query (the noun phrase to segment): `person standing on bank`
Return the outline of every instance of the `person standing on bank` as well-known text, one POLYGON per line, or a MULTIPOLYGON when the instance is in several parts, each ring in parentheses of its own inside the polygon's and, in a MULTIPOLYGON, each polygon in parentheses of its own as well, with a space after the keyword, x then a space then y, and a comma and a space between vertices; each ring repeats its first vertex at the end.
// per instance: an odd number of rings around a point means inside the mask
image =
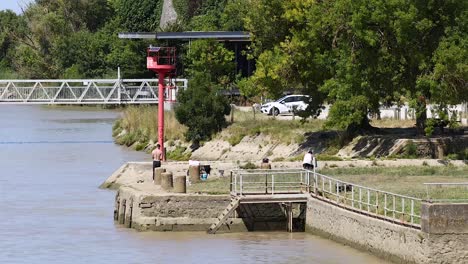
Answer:
POLYGON ((162 153, 161 149, 160 148, 160 144, 156 144, 156 148, 152 151, 153 165, 153 180, 154 182, 155 174, 154 169, 158 167, 161 167, 162 153))
POLYGON ((303 168, 307 170, 313 170, 316 160, 315 162, 315 157, 313 156, 313 152, 314 151, 310 150, 304 155, 303 164, 303 168))

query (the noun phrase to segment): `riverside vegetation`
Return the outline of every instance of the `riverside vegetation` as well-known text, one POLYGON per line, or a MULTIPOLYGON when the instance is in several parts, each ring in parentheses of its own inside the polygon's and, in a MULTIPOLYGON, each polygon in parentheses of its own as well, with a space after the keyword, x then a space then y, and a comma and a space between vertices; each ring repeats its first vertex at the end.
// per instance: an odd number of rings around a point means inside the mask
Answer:
MULTIPOLYGON (((330 160, 342 160, 342 158, 335 156, 340 149, 352 140, 344 131, 331 131, 324 128, 325 121, 317 119, 301 120, 297 118, 293 120, 276 118, 253 112, 252 110, 246 111, 234 110, 232 116, 226 116, 227 126, 220 132, 214 135, 211 139, 218 139, 226 141, 232 146, 237 145, 244 137, 261 135, 268 136, 268 140, 275 143, 292 144, 303 144, 308 133, 321 132, 332 134, 330 138, 320 139, 326 142, 326 146, 322 152, 318 154, 318 158, 323 161, 330 160)), ((157 139, 157 108, 152 106, 129 106, 123 110, 122 117, 113 125, 113 135, 118 144, 129 146, 137 150, 151 151, 157 139)), ((185 134, 187 127, 179 123, 175 117, 174 112, 165 112, 166 142, 168 149, 167 157, 171 160, 189 160, 191 152, 190 142, 186 141, 185 134)), ((397 120, 385 119, 379 120, 375 119, 370 122, 376 128, 405 128, 410 129, 414 126, 415 120, 397 120)), ((400 155, 386 157, 391 159, 400 158, 418 158, 417 146, 410 141, 400 155)), ((450 159, 468 159, 468 153, 466 149, 465 152, 455 153, 446 156, 450 159)), ((275 161, 287 160, 298 161, 302 159, 302 153, 296 156, 284 157, 275 161)))
POLYGON ((418 134, 432 135, 436 126, 448 124, 453 129, 457 124, 455 114, 449 106, 468 102, 468 48, 468 1, 450 0, 444 1, 386 0, 351 1, 347 0, 325 1, 306 0, 300 1, 268 0, 174 0, 173 5, 177 14, 177 20, 162 29, 159 24, 164 0, 126 0, 64 1, 36 0, 25 6, 23 14, 16 14, 11 11, 0 11, 0 78, 115 78, 117 66, 121 68, 124 78, 140 78, 154 76, 145 68, 145 48, 149 45, 176 46, 178 53, 177 77, 190 79, 188 90, 180 95, 183 112, 191 115, 180 114, 178 120, 189 127, 185 136, 194 142, 207 140, 225 126, 223 116, 228 108, 228 100, 221 100, 220 91, 238 88, 246 100, 258 103, 260 98, 277 98, 287 91, 294 91, 314 98, 307 109, 297 114, 305 117, 316 116, 325 104, 331 105, 326 124, 328 128, 360 134, 372 129, 368 114, 378 115, 380 107, 408 103, 416 111, 416 125, 418 134), (241 47, 242 51, 236 55, 231 45, 211 40, 197 40, 190 43, 178 41, 134 41, 118 39, 118 32, 158 32, 162 31, 245 31, 251 33, 251 42, 241 47), (426 114, 427 104, 434 105, 439 120, 427 120, 426 114), (234 63, 239 56, 251 62, 250 66, 234 63))

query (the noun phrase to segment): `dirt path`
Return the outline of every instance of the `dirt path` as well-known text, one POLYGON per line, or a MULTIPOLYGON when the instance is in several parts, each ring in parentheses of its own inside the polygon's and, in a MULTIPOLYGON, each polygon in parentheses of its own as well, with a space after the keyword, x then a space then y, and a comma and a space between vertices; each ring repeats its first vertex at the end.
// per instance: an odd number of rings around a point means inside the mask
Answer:
POLYGON ((161 28, 165 28, 167 26, 176 22, 177 20, 177 14, 174 8, 172 0, 164 0, 161 17, 160 22, 160 26, 161 28))

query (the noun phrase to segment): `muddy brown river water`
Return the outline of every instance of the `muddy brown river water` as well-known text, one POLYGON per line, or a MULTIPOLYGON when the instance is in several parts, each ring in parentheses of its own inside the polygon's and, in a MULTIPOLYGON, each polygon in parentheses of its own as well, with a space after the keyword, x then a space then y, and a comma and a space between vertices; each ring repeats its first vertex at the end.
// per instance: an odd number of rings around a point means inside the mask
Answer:
POLYGON ((262 232, 208 235, 200 232, 166 233, 141 233, 113 225, 114 192, 97 188, 114 170, 127 161, 149 161, 149 156, 143 153, 135 152, 113 144, 111 134, 111 127, 118 113, 114 111, 68 110, 35 106, 10 106, 0 105, 0 219, 0 263, 285 263, 385 263, 382 259, 311 234, 303 233, 262 232))

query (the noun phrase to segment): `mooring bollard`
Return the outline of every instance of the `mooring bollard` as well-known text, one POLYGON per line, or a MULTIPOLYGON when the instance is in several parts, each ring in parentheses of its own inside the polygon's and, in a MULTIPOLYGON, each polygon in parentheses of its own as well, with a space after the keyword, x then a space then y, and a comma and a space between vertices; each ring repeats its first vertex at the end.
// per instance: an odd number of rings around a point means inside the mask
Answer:
POLYGON ((175 177, 174 182, 174 192, 177 193, 186 193, 186 176, 177 176, 179 177, 175 177))
POLYGON ((133 205, 133 199, 130 199, 127 203, 127 207, 125 216, 124 225, 127 228, 131 228, 132 221, 133 205))
POLYGON ((200 181, 200 167, 198 166, 189 166, 189 176, 191 183, 201 182, 200 181))
POLYGON ((155 171, 155 175, 154 184, 159 185, 161 185, 161 174, 167 171, 166 170, 166 169, 159 167, 154 169, 155 171))
POLYGON ((173 188, 173 176, 171 172, 165 172, 161 173, 161 186, 163 189, 167 191, 173 188))

